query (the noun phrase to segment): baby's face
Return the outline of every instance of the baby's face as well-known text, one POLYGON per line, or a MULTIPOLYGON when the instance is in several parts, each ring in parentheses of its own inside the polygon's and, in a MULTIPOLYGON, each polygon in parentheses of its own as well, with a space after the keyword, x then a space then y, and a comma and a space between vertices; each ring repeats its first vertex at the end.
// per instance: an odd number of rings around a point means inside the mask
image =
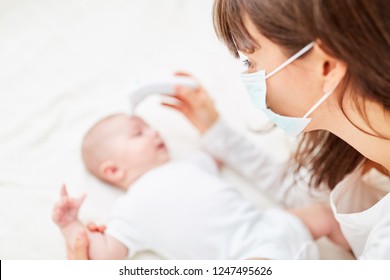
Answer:
POLYGON ((115 135, 112 139, 112 146, 111 144, 113 160, 127 169, 132 170, 147 170, 163 163, 169 159, 169 155, 165 144, 157 131, 152 128, 139 117, 133 116, 120 115, 112 122, 110 122, 110 126, 108 129, 114 131, 115 135))

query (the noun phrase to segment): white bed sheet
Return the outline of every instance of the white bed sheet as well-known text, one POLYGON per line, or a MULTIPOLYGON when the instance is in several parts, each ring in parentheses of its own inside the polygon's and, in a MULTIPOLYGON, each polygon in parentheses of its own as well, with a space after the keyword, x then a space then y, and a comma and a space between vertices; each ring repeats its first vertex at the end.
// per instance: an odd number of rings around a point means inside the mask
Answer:
MULTIPOLYGON (((105 222, 111 206, 119 192, 94 179, 84 170, 80 156, 80 141, 86 130, 97 120, 107 114, 129 110, 125 93, 136 78, 155 78, 169 75, 177 70, 187 70, 196 75, 208 89, 215 100, 220 111, 231 123, 244 132, 247 125, 255 120, 265 124, 265 117, 253 110, 239 79, 240 63, 232 58, 226 49, 217 39, 213 31, 211 14, 212 0, 112 0, 69 0, 65 1, 41 0, 2 0, 0 4, 0 159, 0 259, 65 259, 64 243, 58 230, 51 220, 51 209, 58 197, 61 184, 66 181, 71 194, 76 196, 85 192, 89 194, 80 214, 82 221, 105 222)), ((184 157, 199 149, 197 133, 185 119, 177 113, 161 107, 158 98, 150 98, 138 107, 138 113, 158 129, 166 140, 174 158, 184 157)), ((224 177, 235 182, 238 188, 261 208, 272 206, 272 202, 242 179, 229 170, 224 170, 224 177)), ((276 131, 264 136, 247 135, 275 150, 275 156, 286 157, 289 151, 288 140, 281 132, 276 131)), ((351 258, 345 252, 325 241, 321 241, 324 258, 351 258)), ((159 258, 153 254, 143 254, 138 258, 159 258)))

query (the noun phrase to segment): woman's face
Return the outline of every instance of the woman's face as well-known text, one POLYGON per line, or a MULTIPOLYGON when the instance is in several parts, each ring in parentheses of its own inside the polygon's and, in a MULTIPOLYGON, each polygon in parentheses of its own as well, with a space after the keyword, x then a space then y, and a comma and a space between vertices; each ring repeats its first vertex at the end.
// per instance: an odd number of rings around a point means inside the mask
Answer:
MULTIPOLYGON (((313 55, 313 48, 301 58, 299 58, 266 80, 267 88, 267 106, 273 111, 282 115, 294 117, 303 117, 309 110, 324 94, 323 89, 323 85, 321 77, 322 65, 318 63, 316 55, 313 55)), ((242 52, 248 59, 249 64, 248 68, 248 72, 255 72, 264 69, 267 74, 279 66, 289 58, 278 45, 267 38, 260 33, 247 15, 244 19, 245 26, 251 36, 255 39, 259 46, 253 53, 242 52)), ((319 108, 310 115, 313 119, 305 131, 319 128, 321 124, 315 121, 314 116, 319 108)))
MULTIPOLYGON (((345 76, 347 66, 342 62, 324 52, 316 43, 311 50, 301 57, 294 61, 266 80, 267 88, 267 106, 273 111, 281 115, 293 117, 303 117, 325 93, 334 89, 345 76)), ((390 139, 390 112, 384 110, 382 105, 368 99, 360 101, 360 107, 366 108, 364 114, 355 106, 356 92, 347 90, 342 94, 336 91, 316 109, 308 117, 312 119, 304 131, 308 131, 320 129, 325 129, 337 134, 342 138, 347 126, 364 133, 382 138, 390 139)), ((244 16, 244 25, 249 33, 259 46, 252 54, 241 51, 248 59, 249 63, 248 72, 254 72, 265 69, 266 74, 274 70, 290 57, 282 51, 281 47, 260 33, 248 16, 244 16)))

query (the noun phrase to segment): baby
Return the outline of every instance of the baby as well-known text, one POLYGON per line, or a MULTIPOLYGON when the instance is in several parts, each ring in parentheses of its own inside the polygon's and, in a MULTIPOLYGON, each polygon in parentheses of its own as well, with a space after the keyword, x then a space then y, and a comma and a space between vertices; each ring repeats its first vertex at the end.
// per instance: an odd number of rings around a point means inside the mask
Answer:
MULTIPOLYGON (((82 149, 83 160, 88 170, 98 178, 123 190, 124 194, 118 200, 113 209, 105 232, 88 232, 89 244, 89 255, 91 259, 121 259, 134 256, 139 251, 150 250, 167 259, 243 259, 254 258, 277 259, 296 259, 319 258, 314 240, 325 235, 340 244, 344 241, 331 211, 326 206, 316 205, 301 209, 288 210, 272 209, 261 211, 240 195, 233 186, 220 178, 217 161, 205 153, 200 153, 188 159, 180 160, 170 160, 168 150, 158 132, 150 127, 140 117, 117 114, 105 118, 92 127, 84 138, 82 149)), ((69 197, 65 187, 62 188, 60 201, 53 208, 53 220, 59 227, 68 245, 73 245, 79 232, 84 226, 78 219, 78 211, 85 197, 75 199, 69 197)))

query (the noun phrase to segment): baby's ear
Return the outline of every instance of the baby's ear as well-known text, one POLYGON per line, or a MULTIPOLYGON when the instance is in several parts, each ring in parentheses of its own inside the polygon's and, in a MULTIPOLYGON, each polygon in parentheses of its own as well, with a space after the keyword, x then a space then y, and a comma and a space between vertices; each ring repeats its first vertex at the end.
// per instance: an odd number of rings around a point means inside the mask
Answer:
POLYGON ((99 175, 100 175, 102 179, 115 185, 117 185, 124 179, 125 175, 125 171, 117 165, 112 161, 111 160, 107 160, 100 164, 99 169, 99 175))

